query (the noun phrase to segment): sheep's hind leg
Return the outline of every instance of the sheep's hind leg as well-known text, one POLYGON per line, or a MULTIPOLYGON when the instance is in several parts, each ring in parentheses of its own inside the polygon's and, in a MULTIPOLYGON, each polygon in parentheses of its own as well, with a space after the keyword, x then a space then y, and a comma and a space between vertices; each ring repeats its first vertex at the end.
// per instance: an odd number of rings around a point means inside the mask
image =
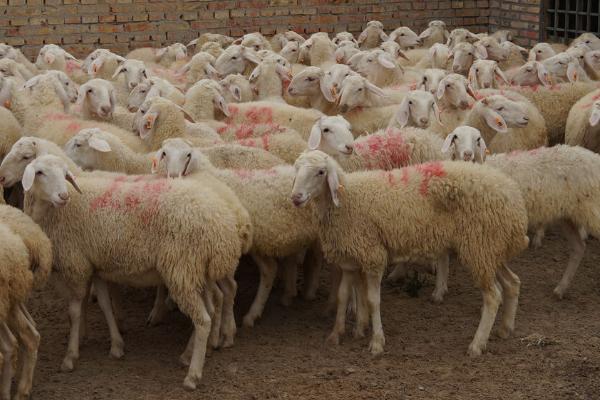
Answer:
POLYGON ((13 330, 17 336, 22 350, 20 353, 23 359, 21 374, 17 392, 13 400, 26 400, 30 398, 32 387, 34 372, 37 361, 40 339, 40 335, 35 327, 30 321, 23 311, 20 305, 12 311, 11 325, 13 330))
POLYGON ((69 301, 69 309, 68 309, 71 325, 67 353, 62 363, 61 368, 62 372, 69 372, 74 370, 74 364, 79 357, 79 349, 80 339, 79 335, 80 331, 80 327, 82 320, 82 306, 83 302, 86 297, 85 293, 80 295, 76 293, 72 293, 72 297, 69 301))
POLYGON ((367 285, 367 300, 371 319, 373 334, 372 332, 372 337, 369 347, 371 354, 376 355, 383 353, 383 348, 385 344, 385 338, 382 323, 380 309, 381 293, 380 295, 382 273, 367 273, 363 275, 367 285))
POLYGON ((506 264, 504 264, 498 269, 497 276, 499 282, 502 287, 503 305, 503 310, 501 324, 497 332, 499 337, 506 339, 514 332, 515 326, 515 321, 519 298, 521 283, 519 277, 510 270, 506 264))
POLYGON ((0 322, 0 351, 3 356, 2 374, 1 375, 2 379, 0 391, 0 400, 10 400, 12 379, 14 375, 13 364, 13 357, 14 353, 17 348, 17 341, 13 334, 5 323, 0 322))
POLYGON ((488 341, 491 330, 495 321, 498 309, 502 299, 501 291, 495 278, 494 280, 487 289, 482 289, 483 302, 482 313, 479 325, 474 337, 468 349, 468 354, 472 357, 480 356, 485 349, 488 341))
POLYGON ((94 278, 94 284, 97 294, 98 303, 104 315, 109 328, 109 331, 111 339, 111 343, 110 356, 116 359, 122 358, 124 354, 124 341, 120 333, 113 311, 112 302, 110 297, 108 284, 103 279, 94 278))
POLYGON ((264 257, 253 255, 253 258, 259 268, 260 274, 260 280, 257 293, 248 313, 244 316, 243 321, 244 326, 249 327, 253 327, 256 320, 261 316, 273 286, 273 283, 276 277, 277 271, 277 264, 274 258, 268 257, 264 257))
POLYGON ((399 263, 394 266, 394 267, 391 273, 387 275, 386 281, 392 283, 394 283, 401 279, 405 279, 407 275, 407 271, 406 264, 404 263, 399 263))
POLYGON ((562 299, 571 282, 574 277, 584 255, 586 247, 586 243, 582 238, 578 227, 569 221, 564 221, 561 225, 563 233, 567 239, 571 249, 567 266, 560 282, 554 290, 555 297, 562 299))
POLYGON ((325 310, 325 314, 330 314, 336 311, 338 294, 341 281, 342 273, 341 268, 336 265, 329 265, 331 285, 327 302, 327 306, 325 310))
POLYGON ((545 229, 542 227, 535 230, 534 236, 531 242, 533 248, 536 249, 540 248, 542 245, 542 241, 545 235, 545 229))
POLYGON ((444 295, 447 293, 448 289, 447 282, 448 284, 449 268, 449 255, 445 254, 438 259, 435 265, 435 269, 436 279, 435 288, 432 294, 432 301, 435 303, 442 303, 444 299, 444 295))
POLYGON ((353 332, 353 336, 356 338, 364 338, 369 325, 370 315, 368 301, 368 290, 366 281, 357 270, 354 274, 353 282, 354 282, 356 301, 356 323, 353 332))
POLYGON ((237 328, 236 325, 234 313, 234 303, 237 290, 237 283, 233 275, 231 275, 219 281, 218 283, 224 295, 223 302, 223 316, 221 334, 221 347, 226 348, 233 346, 237 328))
POLYGON ((214 349, 218 349, 220 340, 222 318, 223 308, 223 300, 224 296, 223 293, 215 282, 210 283, 210 290, 205 291, 205 295, 207 299, 206 302, 212 302, 214 308, 213 309, 211 315, 211 331, 209 336, 209 340, 210 346, 214 349))

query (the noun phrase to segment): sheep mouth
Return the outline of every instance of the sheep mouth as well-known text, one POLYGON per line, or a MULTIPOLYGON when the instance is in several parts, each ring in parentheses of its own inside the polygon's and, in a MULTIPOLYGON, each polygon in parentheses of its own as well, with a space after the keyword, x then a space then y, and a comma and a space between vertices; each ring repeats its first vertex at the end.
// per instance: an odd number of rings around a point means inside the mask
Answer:
POLYGON ((53 202, 52 200, 52 205, 56 208, 61 208, 67 205, 69 201, 70 200, 54 200, 53 202))
POLYGON ((353 154, 353 150, 340 150, 340 154, 341 153, 345 155, 349 155, 348 156, 353 154))
POLYGON ((300 208, 304 207, 308 202, 310 198, 310 196, 308 196, 304 198, 292 198, 292 201, 295 207, 300 208))
POLYGON ((516 123, 517 127, 522 128, 527 126, 529 122, 527 121, 520 121, 516 123))

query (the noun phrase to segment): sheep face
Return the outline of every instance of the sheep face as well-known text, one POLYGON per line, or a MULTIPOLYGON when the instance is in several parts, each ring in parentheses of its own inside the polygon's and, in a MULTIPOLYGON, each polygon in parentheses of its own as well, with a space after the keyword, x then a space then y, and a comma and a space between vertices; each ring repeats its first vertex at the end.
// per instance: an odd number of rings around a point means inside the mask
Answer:
POLYGON ((167 177, 172 178, 180 178, 196 170, 198 162, 198 153, 192 148, 191 144, 183 139, 178 138, 174 139, 169 139, 164 141, 161 149, 158 150, 153 161, 152 172, 155 173, 163 162, 167 177))
POLYGON ((590 126, 594 127, 597 126, 600 121, 600 101, 596 101, 592 106, 589 121, 590 126))
POLYGON ((177 72, 180 74, 186 74, 188 83, 192 84, 202 79, 212 79, 217 80, 221 78, 221 76, 214 66, 216 60, 213 56, 205 52, 199 52, 186 64, 177 72))
POLYGON ((457 28, 450 32, 446 45, 451 49, 452 49, 456 46, 461 43, 468 42, 472 43, 480 39, 478 36, 465 29, 461 28, 457 28))
POLYGON ((343 64, 348 64, 351 58, 356 54, 361 53, 359 49, 351 45, 346 45, 336 48, 335 54, 336 62, 343 64))
POLYGON ((144 63, 142 61, 136 60, 131 59, 124 62, 117 68, 113 76, 113 79, 117 77, 119 74, 123 74, 125 78, 125 82, 126 86, 129 91, 133 90, 136 86, 146 79, 148 79, 148 77, 144 63))
POLYGON ((443 78, 447 76, 447 71, 440 69, 433 68, 431 69, 425 69, 422 74, 418 88, 422 90, 427 91, 435 95, 438 87, 443 78))
POLYGON ((90 128, 88 129, 84 129, 70 139, 65 145, 65 152, 69 158, 70 158, 83 169, 88 170, 93 170, 97 164, 98 166, 98 159, 102 153, 106 153, 112 150, 103 133, 99 128, 90 128))
MULTIPOLYGON (((88 67, 87 65, 87 72, 89 76, 95 77, 103 71, 111 77, 117 69, 120 64, 126 61, 126 59, 107 50, 97 53, 96 57, 93 61, 91 57, 88 67)), ((85 60, 84 63, 85 66, 85 60)))
POLYGON ((333 40, 333 42, 336 46, 341 44, 341 42, 348 41, 356 43, 356 41, 352 33, 344 31, 345 32, 340 32, 336 34, 333 40))
POLYGON ((446 153, 450 152, 452 160, 457 160, 461 161, 482 163, 485 161, 486 151, 486 145, 484 140, 481 136, 480 131, 474 128, 467 126, 460 126, 447 136, 442 147, 442 152, 446 153))
POLYGON ((15 49, 11 46, 3 43, 0 43, 0 59, 8 58, 10 59, 14 59, 17 57, 17 53, 15 49))
POLYGON ((100 79, 93 79, 80 86, 78 94, 78 101, 83 107, 87 107, 87 111, 104 119, 108 119, 112 117, 112 114, 116 105, 116 100, 114 92, 114 88, 110 82, 100 79))
POLYGON ((458 73, 466 75, 474 61, 478 59, 483 59, 488 58, 484 48, 481 46, 476 47, 469 43, 460 43, 450 52, 449 57, 453 59, 452 70, 454 73, 458 73))
POLYGON ((156 61, 166 61, 170 63, 175 61, 184 60, 187 56, 187 50, 186 46, 181 43, 175 43, 164 48, 158 49, 156 53, 156 61))
POLYGON ((320 92, 321 80, 325 73, 318 67, 307 67, 293 77, 288 88, 288 93, 292 96, 312 96, 316 95, 320 92))
POLYGON ((350 76, 358 76, 349 66, 341 64, 336 64, 326 70, 321 82, 321 89, 324 96, 329 102, 334 102, 341 92, 341 88, 344 80, 350 76))
POLYGON ((437 99, 445 99, 451 106, 465 110, 469 108, 469 97, 475 98, 474 90, 463 76, 456 74, 450 74, 440 81, 436 94, 437 99))
POLYGON ((550 44, 546 43, 539 43, 534 46, 530 49, 528 60, 531 61, 543 61, 547 59, 556 55, 555 51, 550 44))
POLYGON ((482 46, 487 54, 487 59, 493 60, 498 62, 507 60, 510 55, 510 49, 505 47, 500 46, 499 41, 493 37, 489 36, 480 39, 474 46, 482 46))
POLYGON ((441 124, 440 117, 440 111, 432 94, 428 92, 419 90, 415 90, 408 93, 401 103, 394 117, 400 127, 404 127, 408 125, 423 128, 429 127, 431 119, 430 117, 432 112, 437 121, 441 124))
POLYGON ((300 48, 300 43, 296 41, 289 41, 281 50, 279 54, 286 59, 289 63, 297 63, 299 58, 300 48))
POLYGON ((69 201, 70 197, 67 186, 67 181, 74 187, 76 191, 81 192, 75 181, 73 174, 69 171, 65 162, 56 156, 50 155, 45 155, 36 159, 25 168, 22 181, 23 187, 26 192, 30 192, 37 201, 47 202, 52 204, 56 208, 64 207, 69 201))
POLYGON ((358 76, 348 76, 343 82, 339 98, 339 108, 342 113, 345 113, 350 111, 357 107, 367 104, 371 104, 369 100, 371 96, 386 97, 384 92, 378 87, 374 85, 365 78, 358 76))
POLYGON ((585 64, 590 68, 595 71, 600 72, 600 50, 596 50, 592 51, 588 51, 585 55, 585 64))
POLYGON ((580 67, 579 60, 566 52, 564 53, 560 53, 544 61, 543 64, 551 75, 558 78, 572 82, 574 82, 580 79, 583 72, 580 67))
POLYGON ((380 49, 371 51, 364 57, 360 61, 357 66, 357 72, 364 76, 373 82, 379 75, 389 70, 401 69, 401 68, 392 55, 380 49))
POLYGON ((497 79, 502 80, 505 84, 509 84, 506 77, 499 67, 496 61, 488 60, 477 60, 470 68, 468 76, 468 80, 474 89, 484 89, 496 87, 495 83, 497 79))
POLYGON ((477 106, 485 108, 481 113, 490 127, 499 132, 505 132, 509 128, 523 128, 527 126, 529 121, 529 116, 523 105, 507 98, 501 95, 492 95, 480 100, 477 106))
POLYGON ((76 58, 57 45, 52 44, 48 44, 43 46, 40 50, 36 59, 35 64, 37 68, 42 69, 52 69, 58 66, 65 66, 67 59, 76 60, 76 58))
POLYGON ((349 155, 353 153, 354 136, 352 135, 350 123, 346 119, 341 116, 335 116, 331 117, 322 117, 313 125, 308 141, 308 149, 313 150, 320 149, 329 154, 336 154, 340 153, 344 155, 349 155))
POLYGON ((217 59, 215 63, 215 67, 222 76, 226 76, 230 74, 234 74, 238 73, 241 74, 245 71, 248 61, 259 64, 260 60, 256 54, 249 48, 239 45, 232 45, 225 50, 217 59))
POLYGON ((145 100, 148 94, 151 89, 153 84, 153 80, 146 80, 137 85, 131 92, 128 98, 128 103, 127 107, 130 112, 136 112, 140 106, 145 100))
POLYGON ((402 49, 406 49, 410 47, 414 47, 418 46, 422 44, 422 39, 413 31, 407 27, 400 27, 395 30, 389 35, 389 40, 397 43, 402 49))
POLYGON ((73 98, 72 91, 74 88, 74 84, 69 80, 62 82, 60 77, 64 78, 65 77, 64 73, 57 71, 49 71, 41 75, 37 75, 29 80, 24 84, 23 88, 30 90, 30 95, 35 96, 36 87, 41 87, 43 91, 43 87, 49 85, 54 92, 63 105, 66 112, 73 98), (69 88, 70 89, 65 89, 65 85, 69 88), (69 82, 69 86, 65 84, 69 82))
POLYGON ((582 43, 586 45, 592 50, 600 50, 600 38, 599 38, 595 35, 591 33, 584 33, 577 38, 573 41, 572 46, 579 44, 577 43, 582 43))
POLYGON ((242 101, 242 86, 249 86, 249 83, 243 75, 237 74, 235 75, 229 75, 220 81, 219 82, 223 90, 230 93, 232 98, 237 102, 242 101))
POLYGON ((106 49, 97 49, 90 53, 89 53, 87 57, 83 60, 82 67, 85 71, 88 71, 92 63, 99 57, 104 54, 110 54, 110 51, 106 49))
POLYGON ((250 48, 257 52, 263 50, 271 50, 266 45, 266 40, 262 34, 257 32, 253 33, 247 34, 242 38, 240 45, 244 47, 250 48))
POLYGON ((339 192, 341 187, 336 163, 326 154, 318 150, 314 150, 302 154, 296 161, 294 165, 296 172, 291 196, 291 200, 296 207, 304 207, 312 199, 316 199, 324 195, 329 192, 333 202, 337 206, 339 206, 339 192))
POLYGON ((536 61, 529 61, 515 71, 511 78, 511 85, 532 86, 542 84, 545 86, 549 86, 553 83, 549 72, 543 63, 536 61))
POLYGON ((23 137, 15 143, 8 154, 7 153, 0 165, 0 183, 4 188, 9 188, 21 181, 26 166, 34 159, 41 155, 42 151, 40 148, 39 139, 32 137, 23 137))

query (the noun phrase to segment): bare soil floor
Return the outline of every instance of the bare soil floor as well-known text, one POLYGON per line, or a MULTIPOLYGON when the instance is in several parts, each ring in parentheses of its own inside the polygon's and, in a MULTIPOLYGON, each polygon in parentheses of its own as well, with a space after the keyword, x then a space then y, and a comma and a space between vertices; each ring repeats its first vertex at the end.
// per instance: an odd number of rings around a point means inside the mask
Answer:
MULTIPOLYGON (((368 352, 368 339, 354 339, 347 333, 339 347, 327 346, 325 339, 332 326, 333 318, 324 314, 329 281, 325 272, 318 300, 309 302, 299 299, 289 309, 279 305, 281 289, 275 289, 262 318, 254 329, 239 328, 234 348, 216 351, 207 360, 202 384, 195 393, 186 392, 181 385, 187 370, 177 362, 191 332, 191 325, 182 314, 173 311, 162 325, 152 328, 144 326, 153 301, 153 290, 126 290, 124 333, 127 355, 121 360, 110 360, 108 330, 97 304, 90 305, 90 332, 81 349, 81 358, 74 373, 61 373, 58 368, 65 353, 68 328, 66 303, 50 288, 36 295, 29 306, 42 335, 33 396, 39 400, 124 399, 128 400, 259 399, 600 399, 600 243, 590 239, 586 255, 566 299, 559 301, 553 298, 552 291, 562 274, 568 258, 566 241, 555 232, 550 232, 541 250, 528 250, 510 265, 523 281, 515 337, 507 340, 491 338, 487 353, 478 359, 467 358, 466 351, 479 320, 481 298, 464 268, 453 264, 446 301, 441 306, 429 302, 433 279, 429 278, 417 297, 410 297, 401 285, 384 285, 382 297, 382 314, 387 343, 383 357, 373 358, 368 352)), ((253 267, 242 267, 236 310, 238 323, 249 306, 256 288, 257 275, 253 267)))

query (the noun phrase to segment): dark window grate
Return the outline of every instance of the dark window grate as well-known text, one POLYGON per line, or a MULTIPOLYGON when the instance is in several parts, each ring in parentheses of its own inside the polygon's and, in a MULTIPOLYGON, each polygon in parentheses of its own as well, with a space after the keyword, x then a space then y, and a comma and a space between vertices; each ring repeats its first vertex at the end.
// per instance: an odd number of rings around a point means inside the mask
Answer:
POLYGON ((550 41, 561 42, 568 42, 585 32, 592 32, 600 37, 600 0, 547 0, 545 14, 545 27, 546 39, 550 41))

